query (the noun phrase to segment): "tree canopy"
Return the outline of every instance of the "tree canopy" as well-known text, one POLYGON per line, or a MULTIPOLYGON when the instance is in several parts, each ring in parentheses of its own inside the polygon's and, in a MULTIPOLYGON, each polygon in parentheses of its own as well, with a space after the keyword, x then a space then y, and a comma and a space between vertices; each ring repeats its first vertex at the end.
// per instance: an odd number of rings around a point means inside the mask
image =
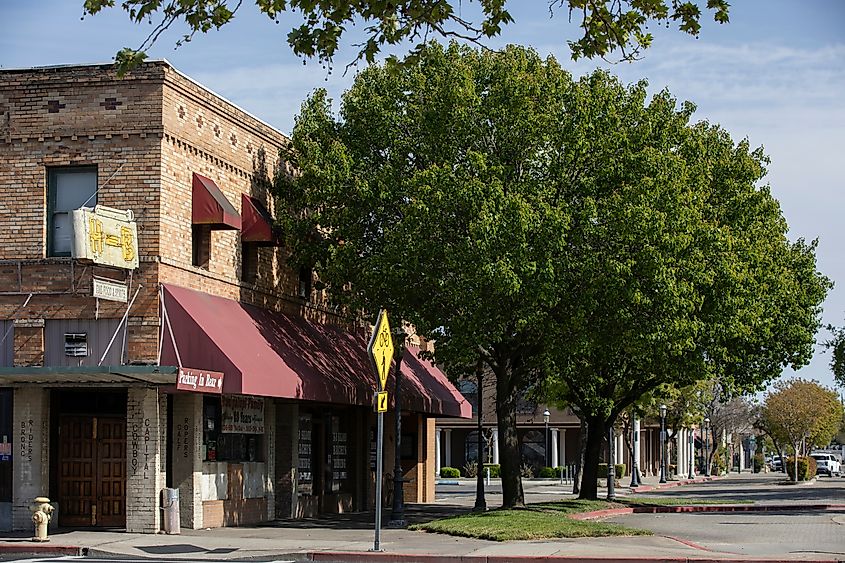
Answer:
MULTIPOLYGON (((473 21, 464 16, 461 2, 450 0, 347 1, 343 0, 255 0, 256 7, 276 24, 285 13, 294 12, 301 14, 302 23, 289 31, 286 38, 295 55, 331 63, 350 27, 360 23, 364 26, 364 39, 359 45, 357 60, 372 62, 385 47, 405 43, 412 44, 411 54, 418 54, 431 37, 456 38, 476 43, 500 35, 505 26, 514 21, 503 0, 479 0, 480 21, 473 21)), ((727 0, 607 0, 597 1, 575 0, 549 0, 548 7, 550 16, 559 10, 568 14, 569 21, 580 27, 581 37, 568 43, 573 59, 611 56, 619 52, 619 60, 634 60, 652 44, 653 36, 648 30, 650 23, 668 26, 675 24, 681 32, 697 37, 701 28, 702 9, 712 13, 716 23, 728 23, 729 7, 727 0)), ((242 7, 243 0, 123 0, 120 5, 134 23, 150 22, 152 31, 140 46, 123 48, 117 55, 117 63, 126 70, 146 58, 146 52, 173 23, 185 24, 189 31, 177 42, 177 46, 192 39, 199 32, 204 33, 230 23, 242 7)), ((116 0, 84 0, 84 13, 92 15, 116 5, 116 0)))
POLYGON ((842 422, 843 408, 836 393, 823 387, 816 382, 799 379, 776 383, 775 390, 768 394, 761 412, 761 424, 774 440, 792 445, 796 458, 799 453, 799 447, 805 440, 808 447, 827 445, 839 429, 842 422))
POLYGON ((763 152, 735 142, 717 125, 689 123, 693 105, 677 103, 667 91, 648 98, 645 82, 627 86, 600 70, 576 81, 552 58, 541 59, 534 51, 512 46, 499 53, 452 46, 427 45, 413 64, 367 67, 343 96, 339 116, 333 115, 325 92, 317 91, 302 107, 286 157, 299 172, 278 182, 279 213, 295 259, 313 265, 336 299, 367 311, 393 307, 424 336, 437 340, 436 359, 454 374, 472 373, 480 360, 495 376, 505 506, 522 504, 515 416, 516 399, 534 387, 552 388, 589 421, 588 453, 582 495, 594 497, 600 442, 617 415, 647 394, 666 386, 682 387, 712 379, 731 392, 756 389, 779 374, 784 365, 802 366, 811 356, 820 307, 830 283, 815 270, 815 245, 786 239, 787 226, 769 189, 757 184, 765 172, 763 152))

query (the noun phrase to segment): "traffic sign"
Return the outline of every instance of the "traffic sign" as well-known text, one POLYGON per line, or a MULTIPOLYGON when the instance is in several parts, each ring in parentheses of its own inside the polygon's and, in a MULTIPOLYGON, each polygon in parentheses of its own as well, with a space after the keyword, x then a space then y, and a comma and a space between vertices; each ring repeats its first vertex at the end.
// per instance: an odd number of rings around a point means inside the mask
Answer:
POLYGON ((380 390, 384 390, 393 355, 394 347, 386 309, 381 311, 372 335, 368 348, 368 353, 374 364, 380 383, 380 390))
POLYGON ((382 413, 386 412, 389 409, 387 408, 388 402, 388 392, 384 391, 377 394, 377 412, 382 413))

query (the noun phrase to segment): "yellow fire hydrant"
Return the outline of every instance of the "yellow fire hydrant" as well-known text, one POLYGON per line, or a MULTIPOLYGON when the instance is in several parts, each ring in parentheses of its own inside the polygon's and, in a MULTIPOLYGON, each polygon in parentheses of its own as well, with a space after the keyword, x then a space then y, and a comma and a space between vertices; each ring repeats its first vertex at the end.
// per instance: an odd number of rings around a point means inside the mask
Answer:
POLYGON ((48 535, 48 524, 52 518, 52 514, 54 509, 50 502, 49 498, 45 497, 36 497, 30 508, 33 514, 32 521, 35 526, 35 534, 31 541, 40 542, 46 542, 50 541, 48 535))

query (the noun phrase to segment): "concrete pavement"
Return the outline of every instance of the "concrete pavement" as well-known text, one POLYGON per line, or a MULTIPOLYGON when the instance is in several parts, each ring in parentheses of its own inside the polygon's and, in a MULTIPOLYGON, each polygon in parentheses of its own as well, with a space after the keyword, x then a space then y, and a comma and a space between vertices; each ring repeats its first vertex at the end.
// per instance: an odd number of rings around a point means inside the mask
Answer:
MULTIPOLYGON (((355 514, 329 519, 275 522, 262 526, 205 530, 186 530, 179 536, 131 534, 117 531, 51 531, 52 541, 46 549, 55 549, 59 546, 80 546, 90 555, 108 554, 126 557, 157 557, 169 560, 210 559, 219 560, 278 559, 352 561, 365 557, 373 561, 483 562, 490 563, 507 560, 552 560, 559 557, 621 559, 639 557, 678 561, 707 559, 720 560, 763 556, 790 559, 835 561, 845 559, 845 521, 845 514, 805 514, 799 516, 734 514, 680 515, 632 515, 613 519, 624 524, 654 529, 656 536, 563 539, 536 541, 496 542, 401 530, 383 529, 381 535, 382 554, 368 553, 373 546, 372 515, 355 514), (698 527, 708 529, 707 535, 699 534, 698 527), (650 517, 642 522, 628 519, 650 517)), ((842 492, 839 487, 827 484, 791 488, 779 486, 770 476, 744 476, 650 492, 648 496, 718 496, 757 495, 767 502, 777 502, 771 489, 782 490, 790 503, 838 497, 842 492)), ((409 507, 408 517, 411 522, 465 512, 474 500, 474 483, 448 486, 463 489, 449 493, 437 489, 441 500, 431 505, 409 507)), ((526 481, 527 502, 539 502, 570 497, 557 482, 526 481)), ((0 543, 17 546, 30 545, 25 536, 0 538, 0 543)), ((488 506, 496 507, 499 502, 494 491, 488 498, 488 506)))

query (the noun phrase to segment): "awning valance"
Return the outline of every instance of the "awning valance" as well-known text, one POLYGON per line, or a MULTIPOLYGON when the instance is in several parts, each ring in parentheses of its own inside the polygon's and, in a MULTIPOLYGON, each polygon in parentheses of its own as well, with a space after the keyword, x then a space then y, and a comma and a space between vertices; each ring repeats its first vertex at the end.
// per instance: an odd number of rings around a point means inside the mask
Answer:
POLYGON ((106 385, 175 385, 177 378, 177 368, 167 366, 126 365, 106 365, 102 366, 86 366, 14 367, 0 368, 0 386, 9 385, 26 385, 63 386, 83 384, 87 386, 106 385))
MULTIPOLYGON (((377 378, 366 353, 367 339, 365 334, 355 334, 335 326, 312 323, 302 318, 271 311, 172 285, 164 285, 164 304, 182 364, 194 368, 224 372, 223 393, 265 396, 354 405, 372 406, 377 378)), ((471 406, 436 366, 418 358, 414 350, 408 349, 403 359, 403 386, 402 409, 440 416, 471 417, 471 406)), ((168 328, 166 328, 162 348, 161 364, 174 366, 177 361, 168 328)), ((388 382, 388 390, 394 387, 392 375, 388 382)))
POLYGON ((214 229, 240 229, 242 223, 241 218, 234 207, 225 196, 214 181, 197 173, 193 173, 192 186, 192 224, 209 225, 214 229))
POLYGON ((265 246, 281 246, 281 238, 273 227, 273 220, 267 208, 258 200, 245 194, 242 194, 242 221, 241 238, 242 242, 256 243, 265 246))

